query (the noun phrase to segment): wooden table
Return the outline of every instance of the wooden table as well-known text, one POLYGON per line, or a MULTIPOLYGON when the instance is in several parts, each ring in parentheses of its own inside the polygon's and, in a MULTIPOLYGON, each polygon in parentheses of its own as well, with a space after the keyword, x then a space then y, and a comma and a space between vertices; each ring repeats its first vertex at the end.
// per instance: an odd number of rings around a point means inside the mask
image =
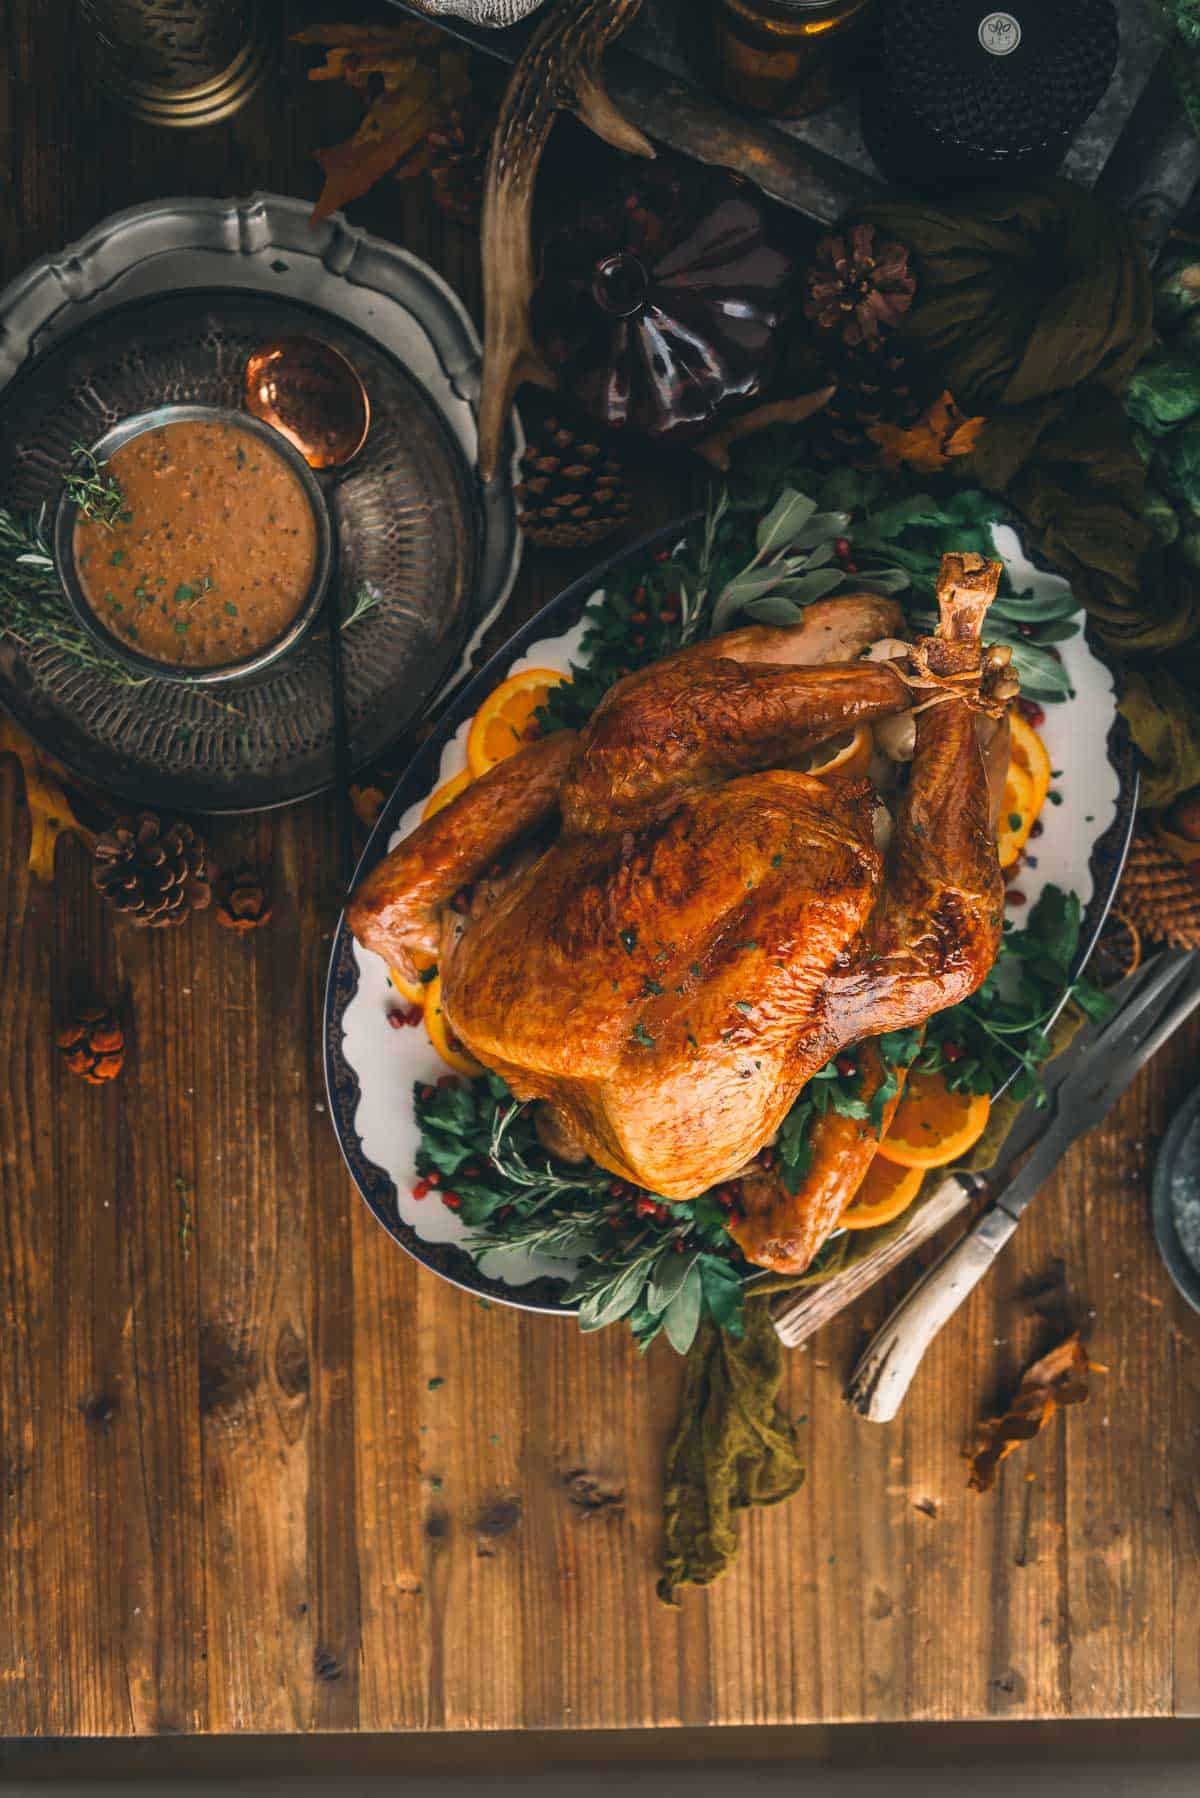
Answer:
MULTIPOLYGON (((838 1394, 854 1352, 905 1274, 791 1360, 786 1397, 809 1445, 809 1480, 796 1500, 747 1522, 741 1563, 723 1583, 669 1612, 655 1598, 662 1450, 676 1410, 679 1366, 664 1345, 641 1360, 618 1329, 599 1335, 478 1303, 418 1269, 375 1225, 346 1178, 323 1103, 319 1018, 327 951, 339 901, 330 804, 213 827, 219 857, 244 853, 269 873, 276 904, 270 927, 243 940, 200 917, 183 931, 145 936, 118 926, 89 887, 86 851, 66 840, 52 889, 30 882, 18 771, 1 763, 0 1025, 0 1735, 114 1736, 168 1732, 598 1728, 720 1723, 1194 1714, 1200 1709, 1200 1330, 1169 1285, 1147 1227, 1147 1182, 1157 1140, 1195 1077, 1196 1033, 1170 1046, 1101 1134, 1077 1148, 995 1273, 936 1346, 899 1421, 883 1429, 854 1421, 838 1394), (1088 1323, 1099 1374, 1094 1397, 1007 1464, 991 1497, 966 1491, 961 1445, 1066 1313, 1088 1323), (126 1008, 132 1053, 119 1083, 88 1089, 66 1072, 52 1039, 80 970, 126 1008)), ((131 127, 79 78, 76 12, 67 0, 12 0, 1 247, 4 279, 118 207, 159 194, 317 190, 311 147, 343 136, 358 114, 339 94, 302 85, 303 61, 227 128, 182 135, 131 127)), ((426 257, 477 305, 476 238, 442 222, 421 185, 386 185, 352 215, 426 257)), ((691 471, 666 467, 639 486, 638 529, 681 506, 691 471)), ((530 555, 511 617, 523 616, 580 562, 530 555)))

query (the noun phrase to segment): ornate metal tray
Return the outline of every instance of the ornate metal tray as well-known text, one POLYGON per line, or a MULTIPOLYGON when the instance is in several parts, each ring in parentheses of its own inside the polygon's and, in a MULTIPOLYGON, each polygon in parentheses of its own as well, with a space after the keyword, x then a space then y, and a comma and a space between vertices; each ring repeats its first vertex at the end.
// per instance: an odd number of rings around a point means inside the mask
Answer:
MULTIPOLYGON (((509 481, 481 492, 473 473, 480 346, 469 317, 444 283, 418 260, 335 219, 311 232, 302 203, 259 195, 247 202, 167 201, 133 209, 101 225, 75 248, 37 265, 0 295, 0 492, 17 508, 55 499, 75 441, 92 442, 117 418, 167 400, 235 404, 247 350, 286 331, 315 331, 348 356, 368 383, 374 420, 368 444, 331 498, 347 592, 365 580, 380 601, 344 635, 353 760, 373 756, 468 665, 471 650, 508 595, 520 555, 509 481)), ((332 777, 332 732, 324 639, 314 634, 259 681, 207 693, 155 680, 131 689, 82 672, 52 650, 25 657, 0 646, 0 699, 54 752, 91 779, 139 801, 205 811, 237 811, 293 801, 326 786, 332 777)))

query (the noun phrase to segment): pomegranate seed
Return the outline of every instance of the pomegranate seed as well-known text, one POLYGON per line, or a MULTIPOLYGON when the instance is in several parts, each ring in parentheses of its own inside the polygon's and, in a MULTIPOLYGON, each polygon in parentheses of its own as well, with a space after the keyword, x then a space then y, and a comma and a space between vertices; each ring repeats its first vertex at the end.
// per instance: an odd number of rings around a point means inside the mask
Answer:
POLYGON ((769 1169, 774 1165, 775 1159, 775 1153, 772 1148, 768 1147, 762 1150, 759 1157, 760 1162, 763 1167, 769 1169))
POLYGON ((1020 698, 1016 701, 1018 709, 1027 722, 1036 728, 1044 724, 1046 715, 1042 706, 1031 699, 1020 698))
POLYGON ((462 1167, 461 1171, 465 1177, 475 1179, 479 1177, 481 1171, 477 1163, 469 1162, 462 1167))
POLYGON ((655 563, 661 565, 670 559, 670 552, 664 549, 655 552, 653 559, 655 563))
POLYGON ((623 1198, 625 1191, 624 1182, 614 1180, 609 1185, 608 1192, 614 1198, 623 1198))
POLYGON ((640 606, 644 604, 647 598, 647 591, 644 585, 640 585, 634 589, 631 597, 636 605, 640 606))
POLYGON ((1027 904, 1027 897, 1024 892, 1017 888, 1011 887, 1006 889, 1005 896, 1006 903, 1016 909, 1027 904))
POLYGON ((661 1203, 654 1206, 654 1213, 657 1220, 661 1222, 669 1220, 671 1215, 671 1207, 661 1203))
POLYGON ((427 1196, 430 1189, 429 1183, 426 1179, 421 1179, 411 1188, 411 1196, 416 1200, 423 1200, 427 1196))
POLYGON ((436 1170, 428 1172, 424 1177, 429 1188, 436 1188, 440 1186, 441 1176, 436 1170))
POLYGON ((459 1196, 451 1191, 447 1190, 442 1192, 441 1196, 443 1205, 448 1209, 455 1211, 460 1210, 462 1202, 459 1196))
POLYGON ((394 1007, 387 1014, 387 1020, 390 1027, 397 1030, 405 1027, 407 1022, 406 1011, 394 1007))
POLYGON ((623 1220, 620 1214, 615 1213, 609 1215, 606 1221, 609 1227, 615 1230, 619 1230, 624 1227, 623 1220))
POLYGON ((635 1211, 638 1216, 653 1216, 657 1209, 655 1201, 647 1197, 639 1197, 635 1204, 635 1211))
POLYGON ((434 1086, 427 1084, 423 1084, 419 1090, 419 1096, 422 1101, 427 1102, 432 1099, 436 1090, 434 1086))
POLYGON ((673 1252, 680 1253, 684 1252, 686 1245, 683 1238, 676 1238, 673 1244, 673 1252))
POLYGON ((835 1059, 835 1068, 838 1074, 844 1077, 853 1077, 857 1072, 857 1065, 852 1059, 843 1056, 835 1059))
POLYGON ((635 648, 640 648, 644 646, 645 642, 645 636, 639 633, 635 633, 631 637, 630 641, 635 648))
POLYGON ((953 1042, 948 1042, 942 1046, 942 1056, 945 1061, 953 1063, 961 1059, 963 1051, 961 1046, 953 1042))
POLYGON ((1037 838, 1044 834, 1044 825, 1040 819, 1036 819, 1032 825, 1029 834, 1031 838, 1037 838))
POLYGON ((660 614, 660 621, 665 625, 672 625, 679 620, 679 613, 674 610, 663 610, 660 614))
POLYGON ((844 573, 853 574, 859 572, 858 565, 849 559, 843 562, 844 573))
POLYGON ((850 540, 845 537, 840 537, 835 540, 834 547, 835 554, 842 559, 849 557, 851 550, 850 540))
POLYGON ((645 624, 648 620, 649 614, 644 610, 636 610, 630 614, 630 622, 638 624, 645 624))

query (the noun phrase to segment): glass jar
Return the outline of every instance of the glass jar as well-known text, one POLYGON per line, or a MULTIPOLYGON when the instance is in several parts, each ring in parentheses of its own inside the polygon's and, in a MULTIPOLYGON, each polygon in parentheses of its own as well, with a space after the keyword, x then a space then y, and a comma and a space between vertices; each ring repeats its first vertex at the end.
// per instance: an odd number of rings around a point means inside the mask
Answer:
POLYGON ((837 97, 837 71, 874 0, 714 0, 714 32, 718 80, 726 96, 737 104, 782 117, 794 117, 822 110, 837 97))

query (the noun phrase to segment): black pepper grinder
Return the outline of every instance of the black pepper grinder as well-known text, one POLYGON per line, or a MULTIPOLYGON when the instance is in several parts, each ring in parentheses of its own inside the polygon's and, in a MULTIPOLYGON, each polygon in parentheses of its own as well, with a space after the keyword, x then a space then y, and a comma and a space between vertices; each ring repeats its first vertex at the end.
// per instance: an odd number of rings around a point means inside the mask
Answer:
POLYGON ((894 0, 879 10, 862 76, 862 129, 873 158, 888 177, 930 192, 1051 173, 1060 163, 1071 140, 1103 96, 1116 66, 1120 38, 1115 0, 1014 0, 1004 9, 987 8, 976 0, 894 0))

